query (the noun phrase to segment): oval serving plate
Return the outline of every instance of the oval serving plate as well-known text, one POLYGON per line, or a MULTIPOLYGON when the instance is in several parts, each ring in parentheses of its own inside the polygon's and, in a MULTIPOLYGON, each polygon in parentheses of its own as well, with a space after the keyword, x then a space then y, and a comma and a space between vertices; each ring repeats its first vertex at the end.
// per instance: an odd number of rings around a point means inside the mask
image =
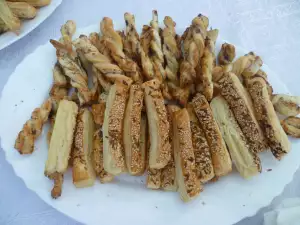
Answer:
MULTIPOLYGON (((145 188, 145 177, 131 177, 124 175, 117 177, 113 183, 101 184, 97 181, 93 187, 81 189, 76 189, 72 182, 72 176, 69 170, 65 176, 62 196, 56 200, 52 199, 50 193, 53 183, 44 176, 44 168, 47 157, 47 144, 46 140, 47 126, 36 142, 35 149, 32 155, 22 156, 13 148, 15 140, 25 121, 29 118, 34 108, 39 106, 47 97, 52 83, 52 68, 56 61, 55 50, 49 42, 25 58, 10 77, 3 91, 0 103, 0 116, 1 120, 0 133, 2 145, 7 160, 12 166, 17 176, 24 180, 27 187, 38 194, 40 198, 56 209, 77 220, 86 224, 107 224, 114 225, 119 224, 146 225, 161 224, 166 221, 174 225, 184 224, 197 225, 201 224, 212 225, 220 224, 225 225, 230 225, 246 217, 254 215, 259 209, 269 204, 273 198, 281 193, 286 185, 291 181, 294 173, 300 165, 300 152, 296 149, 300 146, 298 141, 291 139, 292 145, 292 151, 280 162, 276 161, 272 155, 268 152, 261 154, 263 169, 261 174, 249 180, 242 179, 236 171, 216 182, 205 185, 204 190, 197 199, 189 203, 183 203, 177 193, 150 190, 145 188)), ((267 73, 275 92, 282 93, 288 93, 287 89, 278 78, 265 64, 263 68, 267 73)), ((80 34, 88 34, 99 29, 97 25, 78 30, 76 37, 80 34)), ((237 56, 245 54, 244 50, 237 48, 237 56)), ((218 52, 223 41, 217 40, 217 50, 218 52)), ((124 27, 115 25, 118 28, 124 27)))
POLYGON ((39 8, 37 14, 35 18, 31 20, 25 20, 21 21, 21 28, 19 34, 20 35, 17 35, 13 32, 6 32, 0 35, 0 50, 3 49, 13 43, 25 36, 33 30, 38 26, 47 18, 52 14, 57 7, 61 4, 62 0, 52 0, 50 4, 41 8, 39 8))

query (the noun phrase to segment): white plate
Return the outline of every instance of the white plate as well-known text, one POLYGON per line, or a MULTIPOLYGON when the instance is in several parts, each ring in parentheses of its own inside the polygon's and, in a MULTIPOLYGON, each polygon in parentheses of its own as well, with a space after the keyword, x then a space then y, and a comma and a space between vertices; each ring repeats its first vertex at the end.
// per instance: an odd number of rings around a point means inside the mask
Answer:
POLYGON ((55 9, 61 4, 62 0, 53 0, 50 2, 52 3, 47 6, 42 7, 37 10, 37 14, 35 18, 31 20, 25 20, 21 21, 21 29, 19 35, 14 34, 16 33, 10 32, 6 32, 0 35, 0 50, 3 49, 16 41, 20 39, 29 33, 39 25, 54 12, 55 9))
MULTIPOLYGON (((36 147, 33 155, 22 156, 13 148, 16 136, 25 122, 30 116, 33 109, 41 104, 47 97, 52 81, 52 69, 56 60, 54 48, 48 43, 39 48, 25 59, 16 69, 3 89, 2 98, 0 102, 0 115, 1 121, 0 134, 7 161, 12 165, 17 176, 24 180, 27 187, 36 193, 46 202, 58 210, 73 218, 86 224, 108 224, 112 225, 121 224, 144 225, 163 224, 167 222, 174 225, 181 224, 197 225, 201 224, 212 225, 230 225, 248 216, 254 215, 260 208, 269 204, 273 198, 281 193, 283 189, 292 179, 294 173, 300 164, 299 141, 292 140, 292 151, 280 162, 276 161, 270 153, 261 154, 263 165, 263 173, 250 180, 244 180, 235 172, 221 179, 217 182, 205 185, 205 189, 196 200, 186 204, 181 201, 177 193, 149 190, 145 188, 145 177, 131 177, 124 175, 119 177, 112 184, 101 184, 97 182, 93 187, 82 189, 76 189, 72 183, 72 177, 69 170, 65 177, 62 196, 56 200, 51 199, 50 193, 53 183, 44 176, 44 168, 47 155, 47 148, 46 139, 47 129, 44 130, 40 138, 36 142, 36 147)), ((265 65, 264 70, 268 73, 270 81, 276 93, 288 93, 287 89, 272 71, 265 65)), ((98 31, 98 24, 79 31, 77 35, 82 33, 87 34, 93 31, 98 31)), ((237 48, 237 55, 246 54, 243 50, 237 48)), ((218 40, 217 45, 219 49, 222 42, 218 40)))

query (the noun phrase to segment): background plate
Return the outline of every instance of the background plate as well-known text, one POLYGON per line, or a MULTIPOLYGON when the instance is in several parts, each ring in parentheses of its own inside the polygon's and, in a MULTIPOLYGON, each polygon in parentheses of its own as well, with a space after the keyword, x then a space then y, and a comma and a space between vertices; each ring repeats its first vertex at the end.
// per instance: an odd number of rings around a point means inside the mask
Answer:
MULTIPOLYGON (((212 225, 230 225, 245 217, 253 215, 262 207, 268 205, 273 198, 281 193, 285 185, 291 181, 294 173, 300 165, 300 151, 296 151, 300 142, 292 140, 292 152, 278 163, 270 153, 265 153, 261 155, 263 166, 262 174, 250 180, 244 180, 235 172, 215 183, 207 184, 203 193, 195 200, 187 204, 182 203, 177 193, 157 191, 152 191, 145 188, 145 177, 131 177, 124 175, 117 178, 114 183, 104 185, 97 182, 92 188, 76 189, 72 183, 72 177, 70 171, 66 174, 62 197, 57 200, 51 198, 50 193, 53 183, 44 176, 44 168, 47 155, 47 148, 46 139, 47 129, 44 130, 41 136, 36 142, 36 148, 33 154, 28 156, 21 156, 13 147, 16 136, 34 108, 38 106, 47 98, 52 82, 52 68, 56 61, 54 47, 47 43, 25 58, 12 75, 4 88, 0 102, 0 116, 1 120, 0 133, 3 148, 5 152, 7 161, 11 164, 15 171, 16 175, 23 179, 28 188, 34 191, 48 204, 71 217, 86 224, 114 224, 150 225, 162 223, 166 221, 175 225, 184 224, 197 225, 201 224, 212 225), (268 168, 273 171, 267 172, 268 168)), ((268 74, 270 82, 276 93, 288 93, 287 89, 272 71, 265 64, 263 68, 268 74)), ((93 31, 98 31, 98 25, 79 30, 77 34, 87 34, 93 31)), ((237 48, 237 57, 247 52, 237 48)), ((217 41, 217 52, 223 42, 217 41)), ((116 29, 121 27, 116 25, 116 29)))
POLYGON ((38 26, 48 17, 52 14, 57 7, 61 4, 62 0, 52 0, 50 5, 40 8, 37 10, 37 14, 35 18, 31 20, 27 20, 21 21, 21 27, 19 35, 14 34, 16 33, 10 32, 4 32, 6 33, 0 35, 0 50, 3 49, 16 41, 20 39, 29 33, 38 26))

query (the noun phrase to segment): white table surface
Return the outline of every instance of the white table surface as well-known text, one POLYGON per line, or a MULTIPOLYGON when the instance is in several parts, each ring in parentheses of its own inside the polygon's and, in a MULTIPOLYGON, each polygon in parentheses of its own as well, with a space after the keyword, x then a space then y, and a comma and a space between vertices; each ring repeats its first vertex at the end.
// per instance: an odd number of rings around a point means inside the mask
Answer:
MULTIPOLYGON (((300 76, 298 67, 300 58, 300 1, 288 0, 215 0, 208 1, 202 0, 185 1, 163 0, 140 1, 136 0, 125 1, 73 0, 64 0, 61 6, 42 24, 27 36, 8 47, 0 51, 0 90, 2 90, 7 80, 17 65, 40 45, 59 36, 59 28, 67 19, 74 19, 79 27, 84 27, 99 22, 103 16, 108 16, 119 22, 123 21, 123 14, 127 11, 135 14, 137 20, 142 19, 146 21, 151 20, 151 9, 157 9, 161 18, 166 15, 172 16, 177 23, 177 27, 184 27, 190 24, 192 18, 200 13, 208 15, 213 28, 219 28, 221 37, 246 49, 254 51, 261 56, 267 65, 278 74, 293 94, 300 95, 300 90, 299 86, 300 76)), ((19 225, 43 225, 68 225, 80 224, 45 204, 37 195, 26 188, 22 180, 15 176, 12 168, 6 161, 3 151, 0 151, 0 224, 19 225)), ((259 211, 256 216, 242 220, 235 225, 259 225, 263 223, 263 213, 283 198, 300 196, 300 170, 298 170, 292 183, 287 186, 282 194, 274 200, 270 206, 259 211)))

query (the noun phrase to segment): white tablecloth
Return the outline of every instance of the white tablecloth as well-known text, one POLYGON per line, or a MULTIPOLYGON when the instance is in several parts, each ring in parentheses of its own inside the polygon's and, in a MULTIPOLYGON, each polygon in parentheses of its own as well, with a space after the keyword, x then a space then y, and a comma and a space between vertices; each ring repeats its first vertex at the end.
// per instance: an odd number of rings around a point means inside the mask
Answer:
MULTIPOLYGON (((108 16, 122 23, 124 11, 133 12, 137 20, 142 19, 146 21, 151 20, 151 9, 157 9, 161 18, 166 15, 172 16, 177 23, 177 27, 184 27, 190 24, 192 18, 199 13, 208 14, 212 28, 219 28, 222 38, 246 49, 254 51, 261 56, 267 65, 278 74, 293 94, 300 95, 299 83, 300 79, 298 64, 300 64, 300 1, 288 0, 215 0, 208 1, 202 0, 185 1, 163 0, 140 1, 136 0, 124 1, 74 0, 64 0, 61 6, 43 23, 27 36, 0 52, 0 90, 2 90, 9 76, 23 59, 40 45, 59 36, 59 28, 67 19, 74 19, 79 27, 83 27, 99 22, 103 16, 108 16)), ((28 190, 21 179, 15 176, 12 168, 5 160, 4 152, 0 150, 0 224, 21 225, 30 225, 80 224, 45 204, 36 194, 28 190)), ((277 197, 272 204, 286 197, 300 196, 300 170, 295 175, 293 182, 287 186, 281 196, 277 197)), ((235 225, 261 225, 263 219, 262 215, 268 208, 259 211, 254 217, 245 219, 235 225)))

